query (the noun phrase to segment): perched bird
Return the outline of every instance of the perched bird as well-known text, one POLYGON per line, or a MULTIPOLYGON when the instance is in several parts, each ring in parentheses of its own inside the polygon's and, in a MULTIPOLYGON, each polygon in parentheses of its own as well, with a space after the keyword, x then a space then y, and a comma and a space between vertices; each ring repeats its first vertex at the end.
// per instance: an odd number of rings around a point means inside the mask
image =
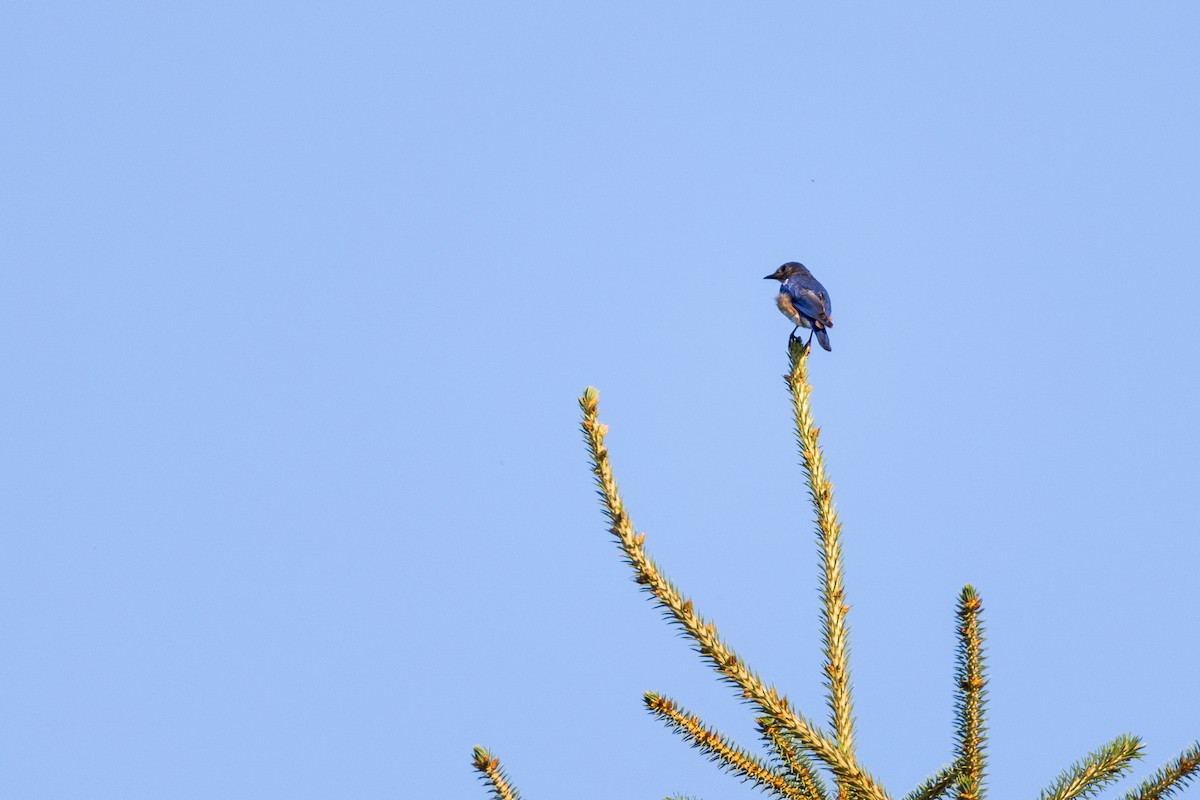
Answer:
POLYGON ((811 329, 808 341, 809 345, 814 334, 822 347, 827 351, 831 351, 827 329, 832 327, 831 310, 831 301, 828 293, 805 266, 797 262, 789 262, 780 266, 775 272, 763 278, 781 281, 780 291, 777 297, 777 306, 784 315, 796 325, 790 336, 796 339, 796 331, 801 327, 811 329))

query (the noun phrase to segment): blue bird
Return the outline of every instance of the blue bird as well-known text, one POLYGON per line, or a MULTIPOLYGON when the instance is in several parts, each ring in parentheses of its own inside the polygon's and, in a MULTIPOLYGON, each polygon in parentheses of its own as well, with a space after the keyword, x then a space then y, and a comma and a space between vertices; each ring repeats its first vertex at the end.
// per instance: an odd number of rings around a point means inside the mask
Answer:
POLYGON ((812 329, 806 344, 810 344, 814 333, 823 350, 832 351, 827 330, 832 327, 831 310, 831 301, 828 293, 805 266, 797 262, 789 262, 780 266, 775 272, 763 278, 781 281, 780 291, 776 299, 779 310, 796 325, 789 338, 796 338, 796 332, 800 327, 812 329))

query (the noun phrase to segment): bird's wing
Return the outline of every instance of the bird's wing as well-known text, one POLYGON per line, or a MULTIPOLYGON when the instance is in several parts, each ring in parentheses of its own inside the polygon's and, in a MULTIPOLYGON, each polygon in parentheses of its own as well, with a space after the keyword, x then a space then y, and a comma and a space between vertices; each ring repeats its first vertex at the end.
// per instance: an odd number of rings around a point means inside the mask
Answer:
POLYGON ((806 284, 809 289, 820 298, 824 309, 827 316, 831 317, 832 311, 832 307, 831 300, 828 293, 821 283, 812 277, 806 284))
POLYGON ((831 300, 826 290, 819 284, 817 284, 817 293, 822 301, 826 313, 831 319, 832 309, 831 300))
POLYGON ((814 287, 789 280, 784 283, 782 288, 789 296, 798 312, 828 325, 830 308, 828 294, 820 284, 813 281, 814 287))

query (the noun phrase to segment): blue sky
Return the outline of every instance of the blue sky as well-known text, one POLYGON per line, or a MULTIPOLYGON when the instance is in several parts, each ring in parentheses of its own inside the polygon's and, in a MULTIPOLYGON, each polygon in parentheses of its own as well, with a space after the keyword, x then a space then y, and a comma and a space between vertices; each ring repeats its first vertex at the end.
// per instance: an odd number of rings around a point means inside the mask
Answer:
POLYGON ((0 11, 0 333, 5 372, 0 579, 0 795, 15 798, 374 798, 484 795, 467 763, 476 742, 498 752, 527 798, 659 797, 678 791, 709 799, 758 796, 715 769, 641 710, 641 692, 656 689, 752 744, 751 717, 636 591, 603 527, 578 431, 575 397, 597 384, 619 482, 651 552, 749 662, 813 717, 822 718, 814 538, 781 380, 788 329, 762 276, 793 258, 809 265, 835 299, 834 352, 813 354, 814 405, 844 526, 860 758, 898 796, 950 758, 955 595, 969 581, 983 593, 989 637, 992 796, 1032 797, 1069 763, 1125 730, 1148 739, 1143 775, 1200 736, 1196 581, 1200 363, 1193 350, 1200 250, 1200 9, 1190 3, 752 3, 8 3, 0 11))

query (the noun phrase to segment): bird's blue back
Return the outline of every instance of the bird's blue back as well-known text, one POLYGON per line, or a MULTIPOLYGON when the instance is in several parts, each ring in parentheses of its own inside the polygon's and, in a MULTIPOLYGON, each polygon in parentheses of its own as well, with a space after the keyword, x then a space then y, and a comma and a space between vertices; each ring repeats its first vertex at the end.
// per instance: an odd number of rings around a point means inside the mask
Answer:
POLYGON ((821 283, 809 273, 793 275, 784 280, 781 285, 781 290, 788 294, 793 304, 799 312, 814 319, 821 320, 831 317, 832 307, 829 295, 821 283))

